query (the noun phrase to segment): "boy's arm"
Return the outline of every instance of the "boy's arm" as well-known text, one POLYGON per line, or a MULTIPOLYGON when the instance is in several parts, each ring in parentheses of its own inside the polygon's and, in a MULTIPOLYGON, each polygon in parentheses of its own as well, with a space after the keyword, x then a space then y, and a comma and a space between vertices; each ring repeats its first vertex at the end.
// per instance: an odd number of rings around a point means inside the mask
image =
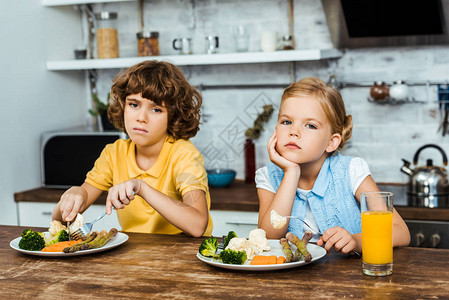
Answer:
POLYGON ((141 187, 138 193, 142 198, 160 214, 172 224, 184 232, 195 237, 201 237, 206 230, 208 224, 209 216, 207 205, 206 195, 204 191, 199 189, 189 191, 184 194, 182 202, 170 197, 141 181, 141 187))
POLYGON ((99 189, 86 182, 85 182, 80 186, 72 187, 69 189, 62 195, 60 200, 55 207, 52 214, 52 220, 57 220, 61 222, 72 221, 76 218, 77 213, 83 213, 89 207, 91 206, 103 191, 99 189))
POLYGON ((209 216, 207 205, 206 195, 204 191, 200 189, 196 189, 186 192, 183 197, 183 201, 172 198, 161 192, 151 187, 143 181, 139 179, 131 179, 123 183, 111 187, 108 194, 106 204, 106 212, 110 213, 113 205, 117 209, 122 209, 132 201, 135 195, 139 195, 152 207, 169 222, 187 234, 197 237, 201 237, 204 233, 207 227, 209 216))

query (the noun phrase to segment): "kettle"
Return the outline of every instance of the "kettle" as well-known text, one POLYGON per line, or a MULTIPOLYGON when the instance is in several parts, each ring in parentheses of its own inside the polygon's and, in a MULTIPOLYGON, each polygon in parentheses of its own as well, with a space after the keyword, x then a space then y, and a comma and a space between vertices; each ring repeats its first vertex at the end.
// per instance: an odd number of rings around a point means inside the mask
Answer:
MULTIPOLYGON (((404 163, 400 170, 409 176, 409 181, 407 194, 408 204, 409 206, 434 208, 439 207, 447 207, 449 204, 449 188, 448 175, 447 171, 444 167, 434 166, 432 159, 427 159, 427 165, 411 169, 410 166, 410 162, 404 159, 402 159, 404 163)), ((419 154, 423 149, 432 147, 438 149, 442 155, 443 159, 443 165, 447 167, 447 157, 442 148, 434 144, 428 144, 419 148, 415 154, 413 160, 413 164, 416 165, 418 161, 419 154)))

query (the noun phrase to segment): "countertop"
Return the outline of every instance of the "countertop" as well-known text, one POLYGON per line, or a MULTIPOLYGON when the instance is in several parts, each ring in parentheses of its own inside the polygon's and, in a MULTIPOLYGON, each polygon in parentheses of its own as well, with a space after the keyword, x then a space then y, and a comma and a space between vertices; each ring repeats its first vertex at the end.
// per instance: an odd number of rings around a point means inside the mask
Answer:
MULTIPOLYGON (((258 212, 259 206, 255 184, 247 184, 243 181, 239 180, 235 180, 228 188, 210 188, 211 200, 211 210, 239 211, 254 212, 258 212)), ((404 219, 424 220, 445 221, 449 221, 449 208, 424 208, 403 206, 395 205, 395 208, 404 219)), ((16 202, 48 202, 57 203, 65 190, 63 189, 38 188, 30 190, 16 193, 14 195, 16 202)), ((106 196, 104 192, 94 204, 105 204, 106 196)))
MULTIPOLYGON (((325 298, 336 299, 349 298, 360 299, 364 298, 387 299, 447 298, 449 294, 449 249, 411 248, 394 248, 394 274, 384 277, 372 277, 362 274, 360 257, 344 255, 331 252, 314 263, 286 270, 255 272, 227 270, 207 265, 195 257, 202 239, 178 235, 172 236, 164 235, 129 233, 129 240, 117 248, 91 255, 62 258, 53 258, 30 256, 16 251, 9 246, 10 241, 19 236, 26 227, 12 226, 0 226, 0 295, 0 299, 44 299, 65 298, 108 299, 115 298, 128 299, 177 298, 200 299, 238 299, 255 297, 270 299, 291 299, 295 298, 308 299, 325 298)), ((33 228, 38 231, 46 228, 33 228)))

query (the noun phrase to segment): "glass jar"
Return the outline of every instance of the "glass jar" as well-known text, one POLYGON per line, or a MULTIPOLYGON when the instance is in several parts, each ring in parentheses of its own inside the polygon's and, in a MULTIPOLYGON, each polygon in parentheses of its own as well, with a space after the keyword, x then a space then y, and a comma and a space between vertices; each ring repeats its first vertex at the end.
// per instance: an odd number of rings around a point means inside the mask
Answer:
POLYGON ((119 53, 118 32, 116 26, 117 13, 113 12, 104 11, 99 13, 95 14, 97 28, 96 32, 97 46, 97 58, 119 58, 119 53))
POLYGON ((403 81, 402 80, 398 80, 394 82, 390 89, 390 97, 396 100, 405 101, 408 99, 408 88, 407 84, 403 81))
POLYGON ((388 100, 389 96, 389 87, 382 81, 376 81, 378 82, 374 82, 373 86, 371 86, 370 91, 370 97, 376 101, 381 101, 388 100))
POLYGON ((282 37, 282 50, 294 50, 293 39, 294 38, 290 35, 286 35, 282 37))
POLYGON ((138 56, 158 56, 160 55, 159 46, 159 32, 138 32, 137 34, 138 46, 138 56))

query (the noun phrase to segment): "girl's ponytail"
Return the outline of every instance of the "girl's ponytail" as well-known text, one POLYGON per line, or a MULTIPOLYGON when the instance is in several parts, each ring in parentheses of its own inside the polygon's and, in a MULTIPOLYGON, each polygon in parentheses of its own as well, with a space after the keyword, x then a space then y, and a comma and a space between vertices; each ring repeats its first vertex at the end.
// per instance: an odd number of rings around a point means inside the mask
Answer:
POLYGON ((347 141, 351 138, 352 134, 353 125, 352 120, 352 115, 346 115, 344 119, 344 121, 341 134, 341 140, 340 144, 338 148, 340 150, 344 147, 347 141))

